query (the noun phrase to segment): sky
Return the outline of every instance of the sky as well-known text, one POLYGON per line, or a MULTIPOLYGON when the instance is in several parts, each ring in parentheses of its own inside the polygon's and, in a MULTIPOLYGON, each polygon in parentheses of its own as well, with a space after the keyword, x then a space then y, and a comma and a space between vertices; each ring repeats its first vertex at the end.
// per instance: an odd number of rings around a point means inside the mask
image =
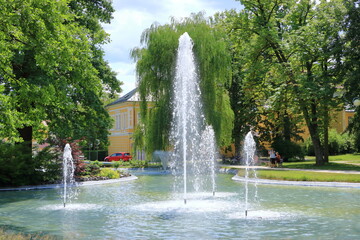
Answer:
POLYGON ((156 22, 162 25, 170 22, 170 17, 174 17, 178 19, 189 17, 191 13, 197 13, 201 11, 205 12, 207 16, 211 16, 218 12, 231 9, 241 10, 241 6, 239 1, 231 0, 113 0, 113 5, 116 11, 113 14, 113 18, 111 24, 103 25, 106 32, 110 34, 111 42, 103 46, 105 53, 105 57, 113 71, 117 72, 117 79, 123 82, 121 96, 132 90, 136 87, 135 64, 130 57, 130 50, 136 47, 140 47, 140 39, 142 32, 156 22))

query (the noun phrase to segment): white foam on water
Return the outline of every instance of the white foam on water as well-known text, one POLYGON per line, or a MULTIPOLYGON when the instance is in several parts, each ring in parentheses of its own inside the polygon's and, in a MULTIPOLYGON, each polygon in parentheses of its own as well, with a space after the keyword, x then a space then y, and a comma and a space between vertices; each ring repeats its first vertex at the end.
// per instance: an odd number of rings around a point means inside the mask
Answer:
POLYGON ((101 207, 100 205, 92 204, 76 204, 68 203, 65 208, 63 205, 64 204, 58 204, 46 205, 39 208, 38 208, 39 210, 52 211, 60 211, 58 210, 67 211, 78 211, 91 210, 100 209, 101 207))
POLYGON ((214 199, 213 200, 195 199, 189 199, 186 204, 181 200, 174 200, 164 201, 152 202, 138 205, 133 207, 134 210, 152 212, 171 212, 196 213, 203 213, 220 212, 227 211, 231 210, 234 206, 232 202, 214 199))
MULTIPOLYGON (((215 196, 212 192, 191 192, 193 193, 188 193, 187 198, 188 199, 198 199, 215 198, 213 199, 220 198, 226 198, 239 195, 237 194, 239 193, 229 192, 215 192, 215 196)), ((181 199, 182 195, 182 193, 175 193, 174 196, 175 199, 181 199)))

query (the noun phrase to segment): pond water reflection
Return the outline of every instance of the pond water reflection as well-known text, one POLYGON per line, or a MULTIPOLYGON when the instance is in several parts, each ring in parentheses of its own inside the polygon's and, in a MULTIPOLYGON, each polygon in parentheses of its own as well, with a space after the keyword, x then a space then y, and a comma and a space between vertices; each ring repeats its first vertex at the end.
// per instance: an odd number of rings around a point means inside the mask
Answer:
POLYGON ((0 226, 17 231, 28 233, 43 233, 59 237, 59 239, 265 239, 303 239, 307 238, 316 239, 358 239, 360 235, 360 189, 259 185, 257 187, 257 199, 252 198, 251 194, 254 190, 254 186, 249 183, 249 196, 248 217, 244 216, 245 200, 243 183, 231 180, 232 175, 220 173, 217 177, 217 191, 214 197, 211 193, 189 193, 187 204, 183 204, 182 193, 173 193, 173 177, 169 175, 141 175, 138 180, 129 182, 81 187, 77 198, 70 203, 64 209, 59 190, 47 190, 8 192, 1 192, 0 199, 0 226))

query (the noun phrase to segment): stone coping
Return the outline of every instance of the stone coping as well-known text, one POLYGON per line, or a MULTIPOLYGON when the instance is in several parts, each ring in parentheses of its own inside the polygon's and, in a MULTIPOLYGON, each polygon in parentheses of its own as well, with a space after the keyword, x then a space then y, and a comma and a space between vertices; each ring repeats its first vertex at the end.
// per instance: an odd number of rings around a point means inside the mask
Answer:
MULTIPOLYGON (((305 186, 320 187, 328 187, 349 188, 356 188, 360 189, 360 183, 337 182, 322 182, 302 181, 294 181, 278 180, 260 179, 256 179, 250 178, 246 180, 250 183, 264 184, 281 185, 305 186)), ((244 177, 241 177, 237 175, 235 175, 232 179, 232 180, 244 182, 246 181, 244 177)))
MULTIPOLYGON (((52 189, 63 188, 63 184, 48 184, 46 185, 41 185, 27 186, 4 188, 0 188, 0 191, 18 191, 37 190, 52 189)), ((120 178, 118 179, 113 179, 94 181, 76 182, 75 185, 76 187, 87 186, 97 185, 122 182, 130 181, 138 179, 136 176, 132 175, 132 176, 120 178)))

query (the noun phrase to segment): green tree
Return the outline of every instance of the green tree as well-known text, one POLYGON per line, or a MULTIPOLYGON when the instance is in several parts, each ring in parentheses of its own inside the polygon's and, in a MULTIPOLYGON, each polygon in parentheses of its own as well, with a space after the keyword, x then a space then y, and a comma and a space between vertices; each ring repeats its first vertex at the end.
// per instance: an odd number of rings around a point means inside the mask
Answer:
POLYGON ((350 132, 355 135, 355 146, 357 151, 360 152, 360 106, 353 106, 355 100, 360 98, 360 34, 360 1, 356 0, 346 1, 346 6, 348 10, 348 16, 345 27, 347 44, 345 50, 345 64, 346 68, 345 83, 345 88, 346 92, 345 96, 348 104, 356 109, 355 115, 350 124, 349 127, 350 132))
POLYGON ((2 56, 0 62, 0 95, 1 105, 0 136, 14 142, 25 141, 28 146, 27 150, 31 152, 31 141, 39 136, 41 130, 49 132, 61 138, 69 138, 78 139, 83 137, 96 138, 106 141, 107 137, 107 130, 111 125, 110 118, 99 98, 104 94, 104 89, 115 91, 119 91, 119 83, 103 58, 104 54, 100 46, 108 41, 108 36, 101 27, 100 22, 109 22, 113 11, 109 1, 69 1, 65 0, 53 1, 42 1, 18 0, 10 1, 0 0, 0 10, 3 16, 0 20, 0 49, 2 56))
POLYGON ((229 51, 231 54, 231 67, 232 71, 231 80, 226 86, 229 93, 231 108, 234 113, 234 123, 232 131, 232 143, 234 143, 235 151, 235 158, 240 159, 242 152, 242 143, 245 136, 251 129, 255 129, 257 124, 258 112, 256 101, 256 93, 255 95, 250 81, 245 78, 245 70, 244 66, 246 61, 243 54, 247 51, 245 45, 249 44, 247 37, 240 37, 238 31, 234 31, 241 20, 238 19, 239 15, 235 10, 230 10, 215 15, 216 25, 219 28, 223 29, 226 33, 229 51))
POLYGON ((132 56, 137 62, 136 68, 139 84, 139 91, 142 102, 141 114, 144 125, 145 133, 145 143, 147 153, 151 153, 155 150, 162 149, 166 149, 169 143, 169 136, 172 114, 172 107, 170 104, 172 96, 172 87, 174 76, 174 71, 176 56, 176 51, 178 44, 178 39, 184 32, 188 32, 194 43, 194 51, 198 61, 200 84, 204 106, 205 115, 207 122, 213 126, 217 140, 220 145, 228 144, 231 137, 231 133, 233 117, 233 113, 230 107, 230 101, 225 86, 229 81, 231 76, 230 58, 224 33, 221 29, 216 28, 210 19, 205 19, 202 13, 191 15, 191 17, 178 21, 173 18, 170 24, 160 25, 155 24, 143 32, 141 42, 146 46, 143 48, 135 48, 132 52, 132 56), (147 99, 151 99, 154 105, 150 110, 147 107, 147 99))
POLYGON ((299 120, 293 108, 289 103, 291 96, 287 88, 282 82, 282 75, 275 70, 273 66, 273 58, 250 29, 248 13, 245 11, 238 12, 231 10, 218 15, 219 25, 226 29, 232 54, 232 81, 229 90, 231 105, 235 116, 233 134, 233 140, 235 144, 236 155, 240 157, 242 148, 241 143, 246 133, 251 129, 256 130, 259 134, 259 140, 271 142, 275 139, 283 138, 285 140, 298 139, 298 131, 297 124, 299 120))
POLYGON ((337 85, 341 83, 336 65, 341 65, 341 48, 342 44, 341 29, 345 12, 341 1, 322 2, 310 1, 279 1, 261 0, 255 1, 241 0, 245 8, 240 14, 241 23, 238 32, 243 33, 249 39, 248 52, 248 74, 260 78, 259 84, 267 99, 272 95, 271 107, 279 109, 276 105, 281 106, 281 109, 289 109, 276 100, 276 96, 286 96, 284 103, 288 104, 293 102, 296 109, 300 110, 304 118, 313 142, 317 164, 322 165, 327 161, 328 151, 328 129, 330 121, 329 111, 340 106, 339 101, 333 97, 337 85))

